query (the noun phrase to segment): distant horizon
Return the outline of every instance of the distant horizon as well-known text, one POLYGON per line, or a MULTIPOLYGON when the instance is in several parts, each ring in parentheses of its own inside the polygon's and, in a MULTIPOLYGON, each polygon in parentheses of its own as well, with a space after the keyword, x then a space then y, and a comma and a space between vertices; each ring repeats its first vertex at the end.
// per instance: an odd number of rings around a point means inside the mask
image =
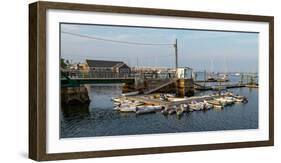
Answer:
POLYGON ((258 72, 258 33, 235 32, 215 31, 211 31, 183 29, 174 29, 131 27, 116 26, 69 24, 61 24, 61 31, 66 32, 71 32, 75 34, 98 38, 94 39, 61 33, 61 57, 73 63, 83 62, 87 59, 113 61, 121 61, 132 67, 158 67, 175 68, 175 54, 173 45, 176 37, 178 41, 178 57, 179 67, 192 67, 194 71, 223 72, 258 72), (142 43, 153 44, 151 45, 142 45, 126 44, 126 42, 142 43), (115 42, 106 40, 117 40, 115 42))

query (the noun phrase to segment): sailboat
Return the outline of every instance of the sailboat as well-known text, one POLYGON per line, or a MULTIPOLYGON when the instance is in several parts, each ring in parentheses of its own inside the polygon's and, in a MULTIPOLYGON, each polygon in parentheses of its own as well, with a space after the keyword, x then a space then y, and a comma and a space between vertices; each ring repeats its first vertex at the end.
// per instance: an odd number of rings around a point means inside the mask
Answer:
POLYGON ((211 61, 211 69, 209 75, 208 73, 207 81, 211 81, 215 82, 216 80, 215 73, 214 75, 213 68, 213 58, 211 61))
POLYGON ((225 82, 229 81, 229 77, 228 77, 226 65, 224 63, 225 67, 225 72, 220 74, 219 73, 215 74, 213 71, 213 60, 211 60, 211 73, 209 75, 207 80, 209 81, 216 82, 225 82))

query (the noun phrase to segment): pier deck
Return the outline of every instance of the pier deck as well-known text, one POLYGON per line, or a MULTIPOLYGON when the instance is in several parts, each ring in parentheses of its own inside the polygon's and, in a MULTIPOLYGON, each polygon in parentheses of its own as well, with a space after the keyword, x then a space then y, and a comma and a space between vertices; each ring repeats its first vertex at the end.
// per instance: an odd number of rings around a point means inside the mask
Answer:
POLYGON ((189 98, 180 100, 178 101, 163 101, 156 99, 151 99, 144 96, 129 96, 125 98, 128 98, 126 99, 138 101, 148 104, 153 105, 160 105, 167 106, 176 105, 185 104, 189 103, 194 100, 195 101, 199 101, 210 100, 218 96, 209 96, 193 97, 189 98))

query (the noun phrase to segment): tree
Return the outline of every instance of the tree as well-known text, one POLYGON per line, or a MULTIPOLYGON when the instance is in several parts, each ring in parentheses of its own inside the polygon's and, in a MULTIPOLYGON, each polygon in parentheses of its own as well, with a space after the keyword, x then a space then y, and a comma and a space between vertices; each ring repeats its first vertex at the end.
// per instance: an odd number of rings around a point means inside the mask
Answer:
POLYGON ((62 58, 61 57, 60 62, 61 68, 65 68, 64 69, 68 66, 68 64, 64 62, 66 61, 62 58))

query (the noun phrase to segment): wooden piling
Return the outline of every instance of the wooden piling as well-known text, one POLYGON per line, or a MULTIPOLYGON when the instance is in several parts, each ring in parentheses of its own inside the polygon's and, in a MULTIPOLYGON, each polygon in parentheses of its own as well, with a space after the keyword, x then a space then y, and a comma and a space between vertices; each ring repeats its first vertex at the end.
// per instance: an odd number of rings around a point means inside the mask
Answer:
POLYGON ((185 80, 183 79, 178 79, 176 85, 177 89, 176 87, 177 91, 177 97, 184 97, 185 95, 185 88, 186 90, 185 85, 185 80))

